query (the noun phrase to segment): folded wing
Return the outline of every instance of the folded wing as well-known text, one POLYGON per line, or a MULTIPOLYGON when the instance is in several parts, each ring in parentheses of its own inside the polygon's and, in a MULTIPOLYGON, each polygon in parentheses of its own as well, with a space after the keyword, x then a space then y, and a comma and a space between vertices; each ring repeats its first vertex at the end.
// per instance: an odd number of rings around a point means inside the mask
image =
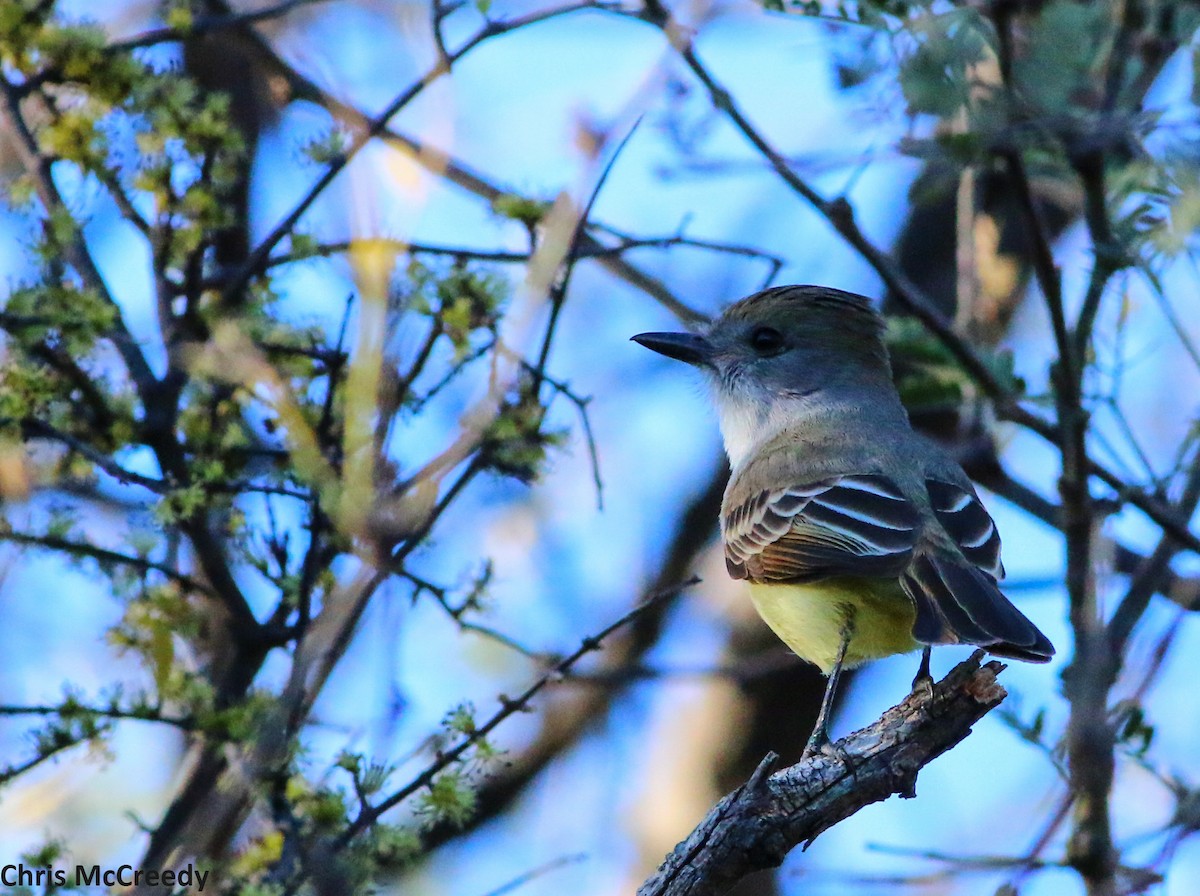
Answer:
POLYGON ((1005 575, 1000 557, 1001 545, 997 527, 975 494, 962 486, 932 478, 925 481, 933 511, 942 528, 958 548, 958 552, 938 548, 932 540, 919 547, 899 582, 914 603, 917 613, 912 636, 921 643, 966 643, 980 646, 995 654, 1039 663, 1049 660, 1055 652, 1051 643, 1000 591, 996 581, 1005 575))
POLYGON ((920 512, 890 480, 877 474, 856 474, 759 492, 730 510, 722 520, 727 568, 732 577, 757 582, 807 582, 840 575, 895 577, 916 608, 913 637, 923 643, 965 643, 979 645, 998 655, 1033 661, 1047 661, 1055 651, 1047 638, 1006 599, 995 582, 1004 575, 996 526, 976 496, 959 485, 934 479, 926 481, 934 516, 958 550, 926 531, 932 520, 923 523, 920 512))
POLYGON ((866 474, 836 477, 809 484, 761 491, 727 513, 723 523, 727 567, 732 577, 759 582, 805 582, 838 575, 898 575, 908 565, 918 540, 919 513, 893 483, 880 475, 866 474))
POLYGON ((916 606, 916 618, 913 628, 913 638, 922 643, 965 643, 980 646, 994 654, 1035 662, 1047 662, 1055 653, 1052 643, 1000 591, 993 577, 977 567, 960 561, 957 557, 931 549, 921 549, 900 578, 901 586, 916 606))
POLYGON ((955 542, 966 559, 996 580, 1004 578, 1004 570, 1001 561, 1001 543, 999 534, 989 514, 975 495, 957 485, 935 479, 927 479, 926 485, 934 512, 942 526, 955 542))

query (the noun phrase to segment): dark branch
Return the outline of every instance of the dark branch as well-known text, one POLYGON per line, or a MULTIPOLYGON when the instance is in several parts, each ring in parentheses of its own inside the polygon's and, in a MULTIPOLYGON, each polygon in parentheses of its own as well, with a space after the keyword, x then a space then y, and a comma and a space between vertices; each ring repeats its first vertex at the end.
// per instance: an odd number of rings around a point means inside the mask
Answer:
POLYGON ((981 665, 983 651, 978 651, 933 687, 932 698, 917 691, 886 712, 877 722, 836 742, 833 755, 820 755, 770 775, 776 757, 771 753, 746 783, 720 801, 688 838, 679 844, 655 874, 638 891, 638 896, 708 896, 726 891, 732 884, 751 872, 778 866, 793 846, 808 842, 865 806, 897 794, 909 799, 914 796, 917 774, 924 766, 968 736, 971 726, 1002 701, 1007 694, 995 679, 1005 666, 995 660, 981 665))
POLYGON ((296 9, 321 3, 329 0, 286 0, 278 5, 254 11, 211 16, 199 19, 186 28, 160 28, 151 30, 130 38, 109 44, 106 48, 106 52, 119 53, 167 42, 177 42, 217 31, 245 26, 285 16, 296 9))

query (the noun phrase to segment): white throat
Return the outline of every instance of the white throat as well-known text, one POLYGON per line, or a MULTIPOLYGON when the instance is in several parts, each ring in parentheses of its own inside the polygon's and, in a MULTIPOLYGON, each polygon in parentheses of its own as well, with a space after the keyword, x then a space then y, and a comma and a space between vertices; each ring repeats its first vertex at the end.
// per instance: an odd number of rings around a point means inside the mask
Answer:
POLYGON ((732 469, 736 471, 755 453, 755 449, 788 428, 794 426, 803 413, 803 408, 799 402, 778 400, 768 404, 729 394, 717 389, 714 398, 725 448, 732 469))

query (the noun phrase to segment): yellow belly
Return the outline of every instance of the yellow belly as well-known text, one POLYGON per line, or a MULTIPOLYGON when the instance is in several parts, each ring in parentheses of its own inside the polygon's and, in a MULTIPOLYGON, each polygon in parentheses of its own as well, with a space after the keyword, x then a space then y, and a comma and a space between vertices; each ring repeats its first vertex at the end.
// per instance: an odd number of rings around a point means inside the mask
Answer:
POLYGON ((847 651, 845 666, 852 667, 869 660, 914 650, 921 646, 911 635, 916 611, 896 580, 841 577, 810 584, 750 584, 750 593, 757 611, 772 630, 800 657, 815 664, 826 674, 832 670, 847 623, 853 624, 853 636, 847 651))

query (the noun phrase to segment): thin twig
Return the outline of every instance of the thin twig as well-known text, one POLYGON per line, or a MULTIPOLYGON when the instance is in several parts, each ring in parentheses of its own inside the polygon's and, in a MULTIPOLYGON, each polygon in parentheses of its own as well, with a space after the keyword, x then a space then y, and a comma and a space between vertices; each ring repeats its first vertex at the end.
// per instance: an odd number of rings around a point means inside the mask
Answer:
MULTIPOLYGON (((585 437, 597 499, 597 509, 603 511, 603 483, 600 468, 598 451, 588 412, 588 406, 592 400, 590 396, 580 396, 571 389, 568 384, 543 373, 541 379, 552 388, 554 392, 563 396, 576 408, 585 437)), ((522 366, 531 373, 535 372, 533 366, 521 359, 522 366)))
POLYGON ((586 853, 579 853, 559 857, 518 876, 496 888, 489 891, 485 896, 505 896, 538 878, 560 868, 585 861, 589 858, 586 853))
POLYGON ((246 260, 230 277, 223 290, 224 301, 229 302, 261 270, 276 246, 293 231, 298 221, 337 176, 371 141, 382 133, 391 119, 417 97, 431 84, 450 72, 453 65, 478 46, 492 38, 538 23, 585 9, 599 8, 595 0, 583 0, 559 7, 535 12, 504 22, 488 22, 446 58, 437 60, 429 70, 401 92, 352 139, 344 151, 326 167, 322 174, 293 208, 249 254, 246 260))
POLYGON ((100 547, 87 542, 80 542, 50 534, 33 534, 0 527, 0 540, 64 553, 77 557, 85 557, 103 564, 114 564, 129 567, 144 572, 156 572, 194 593, 211 593, 211 589, 202 582, 179 571, 170 565, 100 547))
POLYGON ((489 626, 474 622, 464 618, 467 612, 473 607, 469 601, 456 606, 451 604, 447 588, 437 585, 406 569, 401 569, 396 574, 409 580, 414 586, 413 602, 422 593, 430 595, 434 600, 456 624, 460 631, 470 632, 493 641, 535 662, 546 662, 550 654, 535 650, 521 643, 516 639, 489 626))
POLYGON ((48 716, 57 715, 67 719, 83 716, 121 720, 143 721, 162 724, 188 731, 193 730, 198 726, 194 717, 186 716, 176 717, 162 715, 158 709, 148 707, 144 709, 124 709, 114 706, 102 707, 79 704, 59 705, 10 705, 0 705, 0 716, 20 716, 27 715, 48 716))
POLYGON ((164 480, 139 474, 122 467, 112 458, 82 440, 43 421, 31 418, 21 421, 21 426, 26 435, 31 438, 39 438, 59 442, 88 460, 101 470, 121 483, 141 486, 157 494, 163 494, 169 490, 169 484, 164 480))
MULTIPOLYGON (((998 415, 1022 426, 1057 446, 1059 441, 1058 425, 1026 409, 996 376, 984 360, 890 257, 877 248, 858 227, 851 204, 843 198, 827 201, 809 185, 752 125, 728 92, 702 64, 687 38, 688 30, 678 24, 656 0, 651 0, 640 12, 609 10, 618 14, 644 21, 663 31, 692 72, 708 90, 714 106, 724 112, 737 129, 757 149, 786 184, 814 207, 877 273, 902 306, 934 334, 994 404, 998 415)), ((1190 531, 1189 524, 1154 495, 1129 486, 1121 477, 1089 457, 1085 459, 1088 471, 1114 490, 1120 502, 1132 504, 1192 551, 1200 553, 1200 537, 1190 531)))
POLYGON ((63 738, 23 763, 8 766, 0 771, 0 787, 56 756, 60 753, 92 739, 95 735, 78 736, 73 735, 63 738))
POLYGON ((364 832, 384 814, 433 782, 437 775, 457 761, 474 745, 485 738, 503 722, 515 714, 525 711, 534 697, 550 684, 558 680, 586 655, 601 648, 605 639, 614 632, 635 620, 661 601, 698 582, 696 577, 673 587, 658 591, 595 634, 582 640, 579 647, 558 662, 514 698, 500 697, 501 706, 487 721, 477 727, 452 747, 439 753, 436 759, 406 785, 360 813, 337 838, 336 845, 339 849, 364 832))
MULTIPOLYGON (((1143 615, 1153 594, 1163 589, 1171 561, 1180 549, 1178 543, 1165 533, 1153 551, 1133 577, 1125 595, 1119 604, 1108 625, 1108 636, 1115 663, 1119 664, 1124 654, 1126 643, 1137 622, 1143 615)), ((1192 468, 1177 506, 1180 514, 1189 516, 1194 513, 1200 501, 1200 453, 1192 462, 1192 468)))
POLYGON ((550 313, 537 360, 533 366, 533 394, 538 395, 544 378, 550 349, 557 324, 579 256, 581 244, 593 208, 616 163, 634 135, 641 120, 637 118, 632 124, 613 150, 598 176, 583 207, 574 222, 567 251, 564 257, 561 273, 552 287, 550 301, 550 313))
POLYGON ((254 11, 203 17, 193 22, 185 28, 160 28, 151 30, 130 38, 112 42, 105 47, 106 51, 112 53, 122 53, 167 42, 183 41, 213 32, 246 26, 284 16, 298 8, 329 2, 331 0, 285 0, 277 5, 254 11))

